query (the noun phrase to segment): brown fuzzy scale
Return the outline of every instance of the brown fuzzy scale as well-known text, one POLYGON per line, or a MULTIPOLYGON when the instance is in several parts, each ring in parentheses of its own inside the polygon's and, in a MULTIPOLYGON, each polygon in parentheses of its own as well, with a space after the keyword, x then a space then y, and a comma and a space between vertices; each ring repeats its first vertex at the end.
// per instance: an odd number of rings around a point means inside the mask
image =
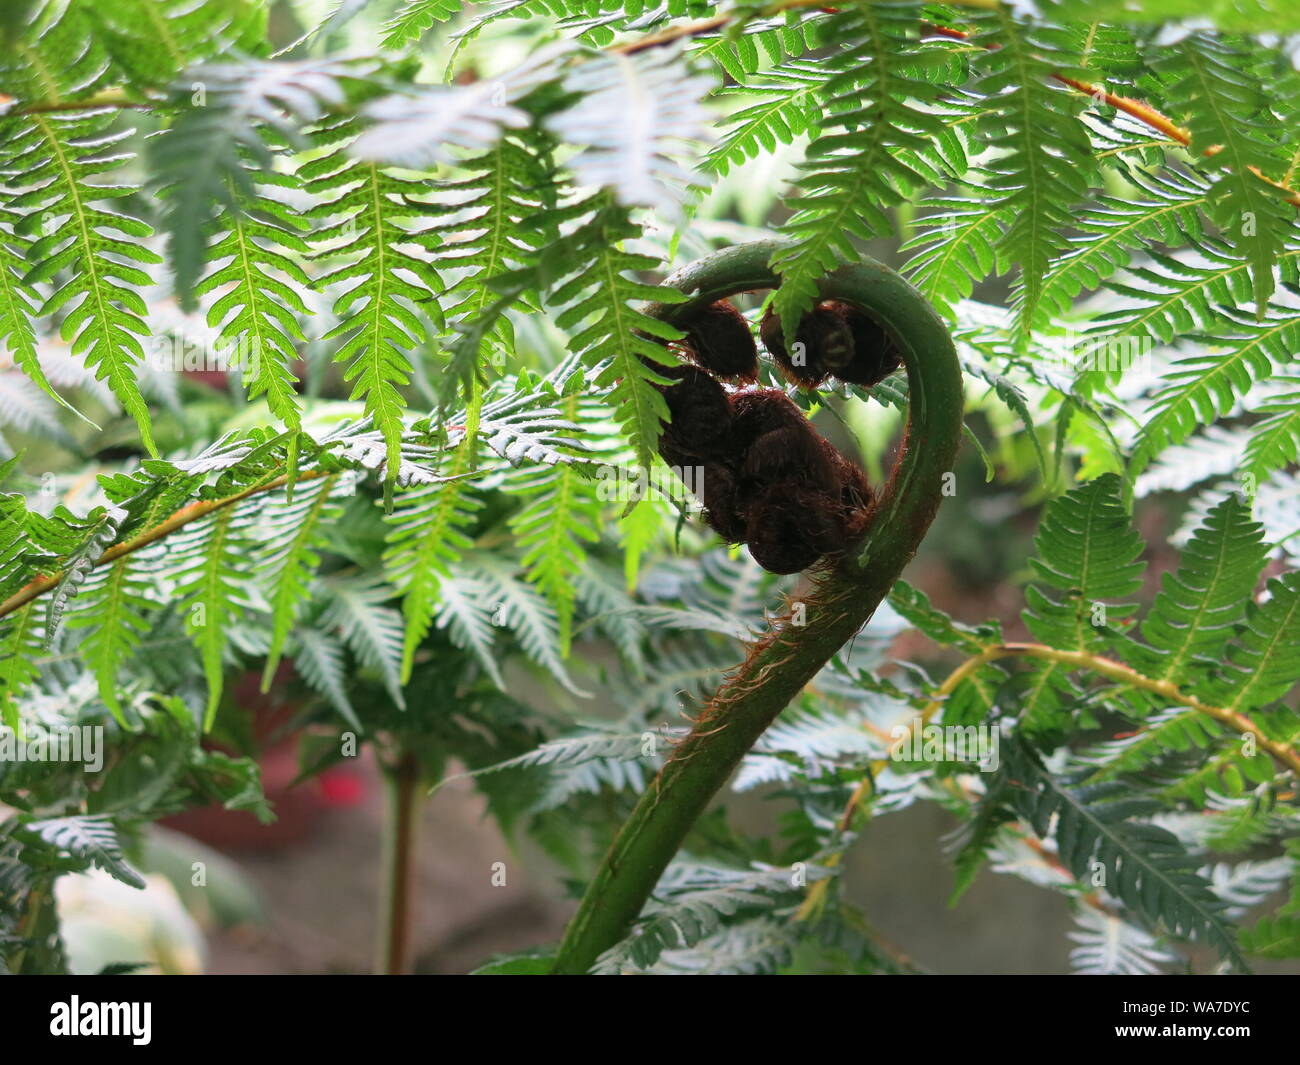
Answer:
POLYGON ((775 360, 787 380, 800 387, 815 388, 837 369, 850 364, 854 357, 853 338, 848 325, 840 314, 820 304, 801 319, 796 340, 802 347, 802 361, 797 361, 787 349, 778 314, 770 306, 761 323, 760 332, 765 347, 775 360))
POLYGON ((737 505, 737 484, 734 472, 725 463, 713 462, 705 465, 702 475, 702 499, 704 506, 704 520, 723 539, 731 543, 743 543, 746 535, 746 522, 737 505))
POLYGON ((698 367, 682 365, 658 371, 675 383, 661 386, 672 418, 660 439, 660 453, 672 467, 701 467, 702 482, 691 482, 703 501, 705 522, 729 543, 747 543, 757 563, 775 573, 793 573, 808 568, 825 555, 837 553, 863 533, 873 496, 863 472, 820 435, 782 389, 751 389, 728 395, 714 378, 698 367))
POLYGON ((737 308, 725 299, 711 304, 679 322, 679 327, 688 335, 684 346, 686 354, 703 368, 724 379, 750 383, 757 379, 758 367, 758 351, 749 323, 737 308))
POLYGON ((757 494, 777 483, 788 481, 822 492, 837 493, 840 483, 834 458, 835 450, 804 418, 801 428, 786 427, 766 432, 750 445, 740 469, 740 482, 746 493, 757 494))
POLYGON ((832 374, 842 381, 866 387, 873 386, 900 367, 902 361, 901 352, 892 336, 877 322, 850 304, 839 301, 827 301, 819 306, 837 314, 850 330, 853 342, 853 357, 845 364, 833 369, 832 374))
POLYGON ((715 455, 724 445, 730 431, 732 415, 727 393, 712 376, 695 366, 682 365, 656 370, 674 381, 673 385, 657 386, 665 398, 671 420, 664 426, 659 445, 660 453, 668 464, 674 466, 691 465, 715 455))
POLYGON ((770 486, 746 509, 747 541, 751 554, 760 565, 772 572, 785 574, 799 572, 814 564, 826 553, 843 546, 843 524, 837 501, 825 493, 802 488, 793 482, 784 482, 770 486))

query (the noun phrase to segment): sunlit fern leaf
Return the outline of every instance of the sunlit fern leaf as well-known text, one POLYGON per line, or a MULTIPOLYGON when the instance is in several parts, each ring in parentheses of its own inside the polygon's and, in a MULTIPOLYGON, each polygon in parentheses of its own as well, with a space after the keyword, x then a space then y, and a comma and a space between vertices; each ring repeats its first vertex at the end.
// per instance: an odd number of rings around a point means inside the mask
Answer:
POLYGON ((322 259, 343 261, 317 278, 317 287, 328 289, 355 282, 337 297, 332 308, 340 323, 321 339, 339 341, 333 360, 346 364, 344 379, 352 384, 351 400, 364 400, 365 409, 383 436, 387 451, 385 499, 389 502, 401 456, 402 419, 406 406, 400 390, 410 382, 410 353, 419 350, 428 337, 428 319, 441 326, 442 316, 433 295, 441 287, 426 255, 416 253, 423 235, 414 228, 422 221, 422 210, 406 198, 423 190, 422 182, 393 175, 375 163, 349 158, 346 148, 357 128, 351 119, 313 136, 318 147, 329 149, 300 168, 309 194, 317 201, 307 214, 322 223, 314 236, 322 259))
MULTIPOLYGON (((355 60, 324 60, 294 62, 285 60, 200 65, 189 71, 171 91, 180 112, 170 127, 151 141, 150 157, 157 185, 165 192, 164 228, 167 232, 177 294, 184 308, 194 306, 194 287, 203 269, 208 232, 215 222, 259 207, 252 170, 272 171, 275 158, 263 131, 271 129, 281 142, 300 143, 302 130, 347 101, 346 78, 366 75, 374 65, 355 60)), ((283 212, 271 211, 283 229, 283 212)))
POLYGON ((1000 233, 1007 223, 1007 211, 969 198, 935 196, 926 200, 925 206, 938 209, 920 220, 915 234, 899 250, 915 252, 901 269, 928 300, 950 306, 971 296, 974 285, 1006 272, 1009 267, 999 250, 1000 233))
POLYGON ((401 684, 402 626, 399 612, 385 604, 394 597, 394 590, 380 580, 367 576, 352 577, 332 576, 319 582, 327 604, 317 623, 323 629, 337 631, 363 667, 378 674, 394 703, 400 708, 405 708, 405 699, 401 684))
POLYGON ((1176 19, 1203 19, 1225 30, 1248 32, 1283 32, 1300 30, 1300 13, 1285 0, 1259 0, 1248 4, 1226 3, 1203 4, 1196 0, 1161 0, 1136 5, 1128 0, 1060 0, 1058 9, 1060 17, 1090 22, 1096 20, 1157 25, 1176 19))
POLYGON ((69 410, 73 409, 48 380, 37 353, 37 336, 34 322, 39 310, 39 296, 35 289, 24 281, 31 252, 31 239, 15 231, 23 216, 18 213, 0 207, 0 343, 11 355, 15 364, 49 397, 69 410))
POLYGON ((38 0, 25 12, 16 12, 14 37, 0 57, 0 90, 18 100, 67 100, 84 98, 114 81, 119 75, 101 38, 94 0, 79 0, 75 4, 62 0, 38 0))
POLYGON ((765 61, 775 67, 786 59, 796 60, 827 44, 826 22, 815 17, 802 17, 798 11, 789 10, 769 18, 758 14, 742 23, 733 23, 713 32, 706 32, 694 37, 690 46, 693 57, 713 63, 734 82, 742 83, 765 67, 765 61))
POLYGON ((462 0, 404 0, 403 6, 383 24, 384 37, 382 42, 384 47, 392 49, 401 48, 418 40, 437 23, 445 23, 452 19, 462 8, 462 0))
POLYGON ((781 228, 792 240, 791 246, 776 253, 771 264, 783 280, 773 299, 787 336, 795 335, 798 319, 815 302, 816 282, 842 259, 855 259, 854 238, 865 240, 889 234, 894 227, 887 212, 927 181, 903 160, 898 148, 923 152, 945 129, 942 118, 923 106, 937 97, 941 87, 926 79, 927 71, 947 61, 942 51, 919 46, 915 9, 909 5, 872 4, 834 15, 825 28, 833 38, 848 42, 830 61, 837 72, 825 84, 826 111, 820 136, 810 145, 793 206, 795 215, 781 228))
POLYGON ((109 132, 114 116, 108 111, 33 114, 21 119, 3 146, 3 165, 11 172, 10 183, 22 191, 8 202, 26 216, 18 228, 24 233, 41 228, 29 251, 32 265, 22 282, 27 285, 59 278, 59 284, 40 307, 42 317, 61 312, 60 333, 100 381, 106 381, 123 408, 134 418, 147 451, 155 453, 150 415, 137 383, 137 366, 145 358, 142 340, 148 336, 144 303, 137 291, 152 284, 145 268, 162 260, 142 243, 152 232, 148 224, 133 216, 106 209, 101 203, 133 194, 130 186, 94 183, 90 179, 116 170, 132 158, 112 151, 131 131, 109 132))
POLYGON ((1240 465, 1241 473, 1252 478, 1255 485, 1261 484, 1274 470, 1280 470, 1296 462, 1300 455, 1300 391, 1282 397, 1257 409, 1266 418, 1252 427, 1250 438, 1240 465))
MULTIPOLYGON (((1121 629, 1122 622, 1136 605, 1122 600, 1139 590, 1144 564, 1138 560, 1143 546, 1121 502, 1121 481, 1110 473, 1052 501, 1039 526, 1035 542, 1037 554, 1029 563, 1040 582, 1027 586, 1022 620, 1035 639, 1057 648, 1083 652, 1128 641, 1121 629)), ((1069 676, 1072 666, 1050 659, 1038 663, 1018 678, 1021 728, 1031 735, 1046 734, 1066 724, 1069 715, 1078 709, 1077 690, 1069 676)))
POLYGON ((547 171, 531 145, 517 138, 505 136, 487 153, 458 162, 456 180, 438 183, 421 201, 431 229, 447 241, 438 259, 445 269, 464 271, 439 297, 447 317, 461 328, 478 331, 482 342, 458 365, 454 358, 445 374, 450 385, 441 390, 447 403, 458 388, 468 396, 473 376, 486 377, 491 354, 509 346, 509 321, 503 314, 484 324, 488 309, 501 297, 488 283, 512 269, 534 260, 544 241, 544 233, 525 221, 540 209, 548 182, 547 171))
POLYGON ((122 81, 138 89, 163 86, 188 65, 230 49, 247 52, 265 39, 267 13, 264 5, 243 0, 217 0, 203 3, 192 0, 115 0, 110 6, 91 0, 70 0, 71 7, 84 9, 94 22, 96 38, 102 43, 122 81))
POLYGON ((20 717, 18 699, 22 692, 37 677, 39 670, 36 663, 44 651, 44 602, 40 597, 32 599, 0 620, 0 710, 5 726, 16 732, 19 728, 20 717))
POLYGON ((1025 329, 1033 320, 1047 274, 1065 239, 1065 231, 1074 227, 1074 206, 1083 199, 1097 167, 1079 113, 1084 105, 1079 95, 1055 82, 1052 76, 1060 64, 1074 62, 1059 40, 1030 23, 1017 20, 1009 7, 1001 5, 977 18, 981 30, 972 40, 991 50, 976 61, 987 70, 978 85, 981 92, 998 100, 997 115, 988 119, 989 144, 998 153, 987 162, 994 204, 1009 211, 1009 221, 999 244, 1005 255, 1021 267, 1013 301, 1025 329))
MULTIPOLYGON (((510 490, 520 499, 522 506, 508 521, 529 578, 554 606, 557 615, 560 656, 568 657, 576 599, 573 577, 582 567, 587 548, 582 545, 599 541, 602 513, 601 484, 571 463, 560 462, 525 472, 509 481, 510 490)), ((578 395, 572 394, 560 401, 565 412, 572 416, 576 415, 578 395)))
MULTIPOLYGON (((1130 268, 1121 280, 1112 279, 1106 286, 1124 298, 1124 307, 1096 317, 1091 332, 1101 335, 1148 336, 1169 344, 1198 329, 1220 326, 1222 308, 1239 307, 1253 299, 1248 260, 1237 253, 1233 246, 1216 237, 1208 237, 1174 254, 1149 249, 1141 265, 1130 268)), ((1278 255, 1279 267, 1295 272, 1300 261, 1300 229, 1292 229, 1287 245, 1278 255)))
POLYGON ((300 292, 311 284, 298 259, 309 247, 297 231, 301 225, 290 208, 270 191, 274 187, 296 189, 298 183, 290 177, 267 172, 249 176, 251 199, 232 211, 222 213, 216 225, 217 234, 205 253, 213 265, 193 289, 195 298, 216 294, 207 312, 207 323, 218 330, 218 341, 225 349, 236 353, 250 400, 263 395, 271 412, 293 431, 302 426, 293 365, 298 357, 297 345, 305 341, 300 319, 309 313, 300 292))
POLYGON ((639 235, 640 228, 630 223, 624 210, 609 204, 602 193, 592 203, 594 212, 570 239, 582 255, 575 266, 565 266, 565 278, 550 293, 551 300, 562 309, 555 324, 570 333, 569 348, 581 356, 585 364, 597 370, 594 383, 606 396, 643 470, 655 464, 658 438, 669 411, 660 393, 651 385, 660 379, 647 364, 669 364, 673 359, 661 342, 679 339, 680 331, 642 312, 634 305, 640 301, 680 302, 684 297, 672 290, 636 281, 635 272, 658 269, 661 264, 650 256, 625 250, 621 242, 639 235))
POLYGON ((805 61, 789 63, 737 86, 722 89, 714 95, 723 99, 735 98, 747 104, 730 113, 724 121, 726 131, 704 160, 704 168, 723 175, 753 159, 775 150, 778 144, 791 144, 798 136, 818 133, 824 115, 818 93, 824 86, 827 74, 824 67, 805 61))
POLYGON ((78 603, 78 608, 69 618, 69 627, 88 629, 76 649, 95 675, 101 699, 118 720, 123 720, 118 679, 120 670, 129 664, 142 640, 150 631, 149 613, 155 608, 157 563, 165 547, 158 547, 123 555, 106 566, 101 566, 87 583, 78 603))
POLYGON ((564 81, 565 88, 578 96, 576 103, 546 119, 547 128, 563 142, 579 149, 566 163, 583 186, 612 189, 617 202, 627 207, 644 206, 653 208, 672 220, 680 216, 684 192, 700 180, 677 160, 685 149, 704 139, 709 115, 701 100, 715 86, 712 78, 691 74, 681 57, 658 50, 653 54, 622 55, 614 52, 591 57, 573 67, 564 81))
POLYGON ((1030 563, 1041 583, 1027 587, 1024 622, 1033 636, 1058 648, 1084 650, 1098 643, 1106 627, 1133 610, 1133 604, 1120 601, 1140 589, 1144 563, 1138 560, 1144 546, 1121 502, 1121 482, 1116 475, 1107 475, 1076 489, 1049 504, 1035 540, 1037 555, 1030 563))
MULTIPOLYGON (((426 635, 439 603, 440 591, 445 578, 452 576, 461 558, 473 545, 469 534, 482 502, 460 478, 472 471, 478 461, 480 405, 477 397, 464 414, 461 435, 444 469, 447 482, 404 492, 393 511, 384 518, 389 525, 383 561, 388 580, 402 593, 404 625, 401 674, 404 681, 410 678, 416 649, 426 635)), ((481 647, 480 641, 470 638, 478 630, 460 629, 458 646, 481 647)))
POLYGON ((1203 240, 1205 227, 1200 216, 1211 196, 1210 186, 1197 175, 1166 171, 1154 175, 1135 171, 1128 179, 1138 187, 1137 193, 1124 197, 1101 196, 1079 214, 1063 253, 1054 260, 1043 281, 1038 318, 1066 313, 1080 293, 1095 289, 1115 273, 1130 266, 1135 254, 1150 244, 1178 246, 1203 240))
POLYGON ((1161 589, 1140 628, 1145 645, 1130 644, 1132 662, 1150 677, 1178 685, 1223 660, 1224 649, 1245 612, 1268 554, 1261 525, 1251 520, 1249 505, 1235 494, 1226 496, 1209 514, 1206 521, 1183 550, 1177 572, 1162 575, 1161 589))
POLYGON ((1274 267, 1290 214, 1279 191, 1260 179, 1255 169, 1267 174, 1284 169, 1286 160, 1277 156, 1278 143, 1265 93, 1234 44, 1202 33, 1194 33, 1158 55, 1153 66, 1164 78, 1170 106, 1189 117, 1190 148, 1198 157, 1198 166, 1225 169, 1218 186, 1224 194, 1213 199, 1212 210, 1217 222, 1249 262, 1253 300, 1261 317, 1275 287, 1274 267))
POLYGON ((1190 337, 1202 346, 1203 352, 1178 361, 1162 380, 1166 383, 1156 395, 1153 408, 1144 422, 1132 458, 1134 471, 1140 471, 1168 444, 1182 442, 1198 428, 1230 410, 1254 383, 1268 378, 1290 363, 1300 346, 1300 313, 1275 306, 1264 320, 1255 323, 1224 310, 1214 334, 1190 337), (1227 352, 1217 353, 1212 349, 1227 346, 1227 352))

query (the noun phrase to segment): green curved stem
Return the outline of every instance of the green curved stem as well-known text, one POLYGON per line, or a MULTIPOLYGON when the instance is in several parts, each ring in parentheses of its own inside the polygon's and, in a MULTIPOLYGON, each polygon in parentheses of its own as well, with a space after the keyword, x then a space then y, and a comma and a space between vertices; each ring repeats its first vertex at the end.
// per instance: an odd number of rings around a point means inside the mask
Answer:
MULTIPOLYGON (((865 624, 916 551, 938 507, 944 475, 951 471, 962 432, 963 381, 951 336, 925 299, 893 270, 866 258, 830 272, 820 284, 821 297, 844 300, 868 312, 895 334, 909 378, 909 421, 901 455, 876 505, 870 527, 858 550, 819 570, 800 627, 785 619, 755 645, 746 661, 720 686, 625 822, 586 891, 560 945, 552 972, 559 974, 586 973, 599 955, 624 937, 690 829, 754 743, 797 694, 865 624)), ((672 323, 712 301, 746 291, 776 287, 780 280, 767 264, 780 243, 760 242, 725 249, 690 266, 665 281, 689 296, 686 303, 652 306, 648 312, 672 323)))

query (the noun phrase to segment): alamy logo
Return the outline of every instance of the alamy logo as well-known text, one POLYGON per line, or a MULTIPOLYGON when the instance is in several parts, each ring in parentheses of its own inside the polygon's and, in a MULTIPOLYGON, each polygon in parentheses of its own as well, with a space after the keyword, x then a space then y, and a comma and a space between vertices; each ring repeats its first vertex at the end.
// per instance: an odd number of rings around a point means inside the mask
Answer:
POLYGON ((73 994, 69 1002, 56 1002, 51 1005, 50 1034, 56 1036, 131 1036, 133 1045, 148 1045, 151 1039, 151 1003, 103 1002, 81 1002, 79 996, 73 994))
POLYGON ((103 767, 104 759, 103 726, 43 726, 32 724, 26 725, 20 735, 7 727, 0 726, 0 763, 16 763, 83 762, 86 772, 97 772, 103 767))
POLYGON ((891 730, 891 738, 896 741, 890 749, 890 757, 896 761, 919 762, 944 762, 949 761, 975 763, 981 772, 996 772, 1000 764, 1000 733, 997 727, 981 725, 959 726, 928 723, 918 714, 913 716, 909 724, 897 724, 891 730))

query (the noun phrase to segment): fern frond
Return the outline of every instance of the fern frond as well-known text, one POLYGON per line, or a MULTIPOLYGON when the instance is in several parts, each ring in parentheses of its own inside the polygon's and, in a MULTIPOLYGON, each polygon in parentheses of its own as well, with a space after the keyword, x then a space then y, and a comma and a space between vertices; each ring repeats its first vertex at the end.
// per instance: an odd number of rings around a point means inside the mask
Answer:
POLYGON ((286 498, 262 505, 262 541, 272 548, 259 561, 259 569, 268 575, 270 586, 269 602, 272 610, 272 633, 262 680, 262 690, 267 691, 300 610, 308 596, 310 583, 320 562, 319 548, 325 539, 330 525, 341 513, 342 509, 334 497, 342 474, 332 474, 300 486, 292 499, 286 498))
POLYGON ((19 837, 32 837, 82 863, 84 868, 92 865, 105 871, 118 880, 132 887, 143 889, 146 881, 126 862, 114 824, 105 816, 86 816, 76 815, 23 822, 15 831, 19 837))
POLYGON ((378 673, 393 702, 400 708, 406 708, 401 679, 402 639, 403 629, 399 613, 385 604, 394 596, 393 588, 372 577, 329 577, 319 583, 328 603, 318 621, 323 629, 336 630, 364 667, 378 673))
POLYGON ((980 31, 972 41, 992 50, 977 60, 989 68, 978 84, 980 92, 998 101, 997 119, 1003 130, 989 137, 988 144, 998 152, 988 163, 993 202, 1011 215, 999 245, 1008 259, 1021 266, 1014 302, 1024 329, 1034 320, 1046 276, 1064 241, 1064 231, 1074 225, 1073 207, 1083 199, 1097 167, 1080 114, 1083 104, 1079 96, 1053 80, 1052 73, 1074 60, 1054 35, 1016 17, 1008 6, 1002 5, 979 17, 980 31))
POLYGON ((563 82, 566 90, 580 97, 572 106, 545 119, 546 127, 562 141, 580 150, 566 162, 582 185, 610 189, 619 205, 652 207, 671 219, 679 216, 685 192, 700 180, 677 161, 683 146, 704 140, 709 115, 700 100, 714 88, 713 78, 692 74, 678 55, 659 49, 656 53, 626 55, 610 52, 587 58, 572 68, 563 82))
POLYGON ((169 540, 168 563, 176 570, 177 592, 189 634, 200 654, 208 687, 208 696, 204 719, 204 731, 210 728, 215 718, 223 690, 223 658, 228 632, 247 604, 242 589, 246 576, 255 510, 246 507, 228 506, 182 530, 169 540))
POLYGON ((867 240, 893 231, 887 212, 927 180, 903 160, 897 149, 924 151, 945 129, 942 118, 922 106, 936 98, 940 87, 925 79, 928 72, 946 60, 942 51, 919 47, 915 9, 906 4, 870 4, 834 16, 825 24, 828 35, 848 43, 833 61, 837 73, 827 80, 824 132, 810 145, 793 217, 782 228, 793 240, 792 246, 775 254, 771 264, 783 280, 773 299, 787 337, 795 335, 798 320, 814 302, 817 281, 840 261, 854 258, 853 238, 867 240))
POLYGON ((649 368, 655 363, 667 364, 672 360, 665 347, 655 342, 679 339, 680 331, 636 309, 634 301, 680 302, 684 297, 672 290, 635 281, 634 272, 656 269, 660 264, 655 258, 623 249, 623 241, 640 235, 640 228, 630 223, 624 210, 610 205, 602 194, 594 202, 595 212, 571 238, 577 252, 571 262, 579 263, 576 273, 568 275, 551 293, 552 301, 563 309, 556 319, 557 327, 571 331, 569 345, 596 373, 594 385, 604 390, 642 469, 654 466, 661 427, 668 416, 666 404, 652 384, 662 379, 649 368))
POLYGON ((1291 571, 1269 581, 1265 589, 1268 598, 1263 603, 1249 602, 1237 644, 1229 649, 1222 673, 1212 686, 1214 699, 1231 710, 1249 710, 1265 707, 1290 691, 1300 679, 1300 572, 1291 571))
POLYGON ((1222 660, 1223 650, 1244 614, 1268 554, 1261 525, 1251 520, 1249 507, 1235 495, 1228 495, 1213 509, 1182 552, 1178 571, 1162 576, 1161 589, 1140 628, 1147 646, 1131 644, 1133 664, 1154 678, 1180 685, 1196 673, 1203 675, 1208 667, 1222 660))
POLYGON ((1204 353, 1179 360, 1163 379, 1166 383, 1156 395, 1154 405, 1139 434, 1132 461, 1135 470, 1140 471, 1168 444, 1181 442, 1202 425, 1227 412, 1257 382, 1269 378, 1293 361, 1295 352, 1300 349, 1300 314, 1276 307, 1263 322, 1249 322, 1223 310, 1218 335, 1192 337, 1208 348, 1227 344, 1232 346, 1225 354, 1204 353), (1222 335, 1234 331, 1237 336, 1222 335))
POLYGON ((1275 120, 1268 109, 1266 94, 1235 44, 1200 32, 1186 37, 1155 60, 1154 69, 1165 77, 1169 105, 1188 116, 1191 149, 1200 154, 1200 165, 1225 169, 1217 187, 1223 192, 1211 204, 1217 221, 1249 262, 1253 300, 1261 317, 1275 288, 1274 263, 1290 226, 1287 208, 1277 190, 1261 179, 1255 171, 1269 172, 1281 166, 1276 156, 1277 136, 1270 127, 1275 120))
POLYGON ((1038 317, 1065 314, 1081 292, 1094 290, 1113 275, 1131 266, 1135 252, 1153 244, 1175 247, 1204 240, 1206 235, 1201 215, 1212 195, 1209 185, 1200 176, 1169 171, 1156 174, 1134 171, 1127 179, 1137 187, 1137 193, 1127 197, 1102 196, 1079 214, 1063 253, 1054 260, 1043 280, 1038 317))
POLYGON ((709 152, 703 163, 705 169, 723 175, 766 152, 773 152, 779 144, 789 145, 802 134, 816 135, 821 126, 823 111, 819 96, 824 89, 827 74, 823 68, 814 63, 803 61, 789 63, 765 73, 760 80, 746 80, 739 85, 722 89, 714 94, 715 98, 748 100, 758 97, 757 101, 734 110, 724 121, 727 130, 709 152))
POLYGON ((1116 783, 1071 786, 1052 777, 1029 751, 1009 743, 1003 753, 1003 767, 1021 785, 1005 793, 1041 838, 1054 837, 1061 860, 1077 880, 1090 876, 1096 863, 1106 871, 1105 890, 1153 925, 1162 924, 1175 934, 1208 943, 1237 968, 1246 967, 1224 914, 1224 905, 1196 869, 1196 863, 1173 835, 1146 820, 1160 805, 1132 794, 1127 786, 1116 783))
POLYGON ((134 193, 130 186, 95 183, 94 178, 118 169, 132 157, 112 151, 132 130, 109 131, 114 115, 104 111, 36 114, 19 119, 3 147, 3 168, 11 174, 10 183, 23 190, 8 203, 25 215, 20 229, 33 228, 46 218, 59 220, 30 245, 32 265, 22 281, 28 285, 52 279, 67 270, 66 277, 41 305, 41 317, 61 312, 60 333, 99 380, 106 381, 123 409, 134 418, 147 451, 155 455, 150 416, 136 380, 136 367, 144 358, 142 339, 149 336, 144 303, 137 290, 153 283, 145 268, 162 260, 142 243, 153 232, 146 222, 99 205, 134 193))
POLYGON ((314 236, 321 258, 345 260, 316 280, 323 289, 352 281, 356 282, 337 297, 332 308, 340 323, 321 339, 340 340, 333 359, 348 364, 343 377, 352 384, 351 400, 364 400, 365 410, 383 435, 387 451, 386 500, 390 499, 400 458, 404 402, 400 390, 410 381, 410 354, 419 350, 428 338, 427 314, 439 326, 443 318, 433 295, 440 285, 428 260, 414 251, 422 236, 411 227, 423 212, 406 197, 422 189, 417 181, 392 175, 374 163, 348 158, 346 144, 356 129, 351 121, 330 128, 314 139, 333 149, 301 167, 306 189, 318 201, 307 214, 323 223, 314 236))
POLYGON ((383 48, 398 49, 417 41, 437 23, 449 22, 462 9, 462 0, 404 0, 404 5, 383 24, 384 35, 382 42, 383 48))

